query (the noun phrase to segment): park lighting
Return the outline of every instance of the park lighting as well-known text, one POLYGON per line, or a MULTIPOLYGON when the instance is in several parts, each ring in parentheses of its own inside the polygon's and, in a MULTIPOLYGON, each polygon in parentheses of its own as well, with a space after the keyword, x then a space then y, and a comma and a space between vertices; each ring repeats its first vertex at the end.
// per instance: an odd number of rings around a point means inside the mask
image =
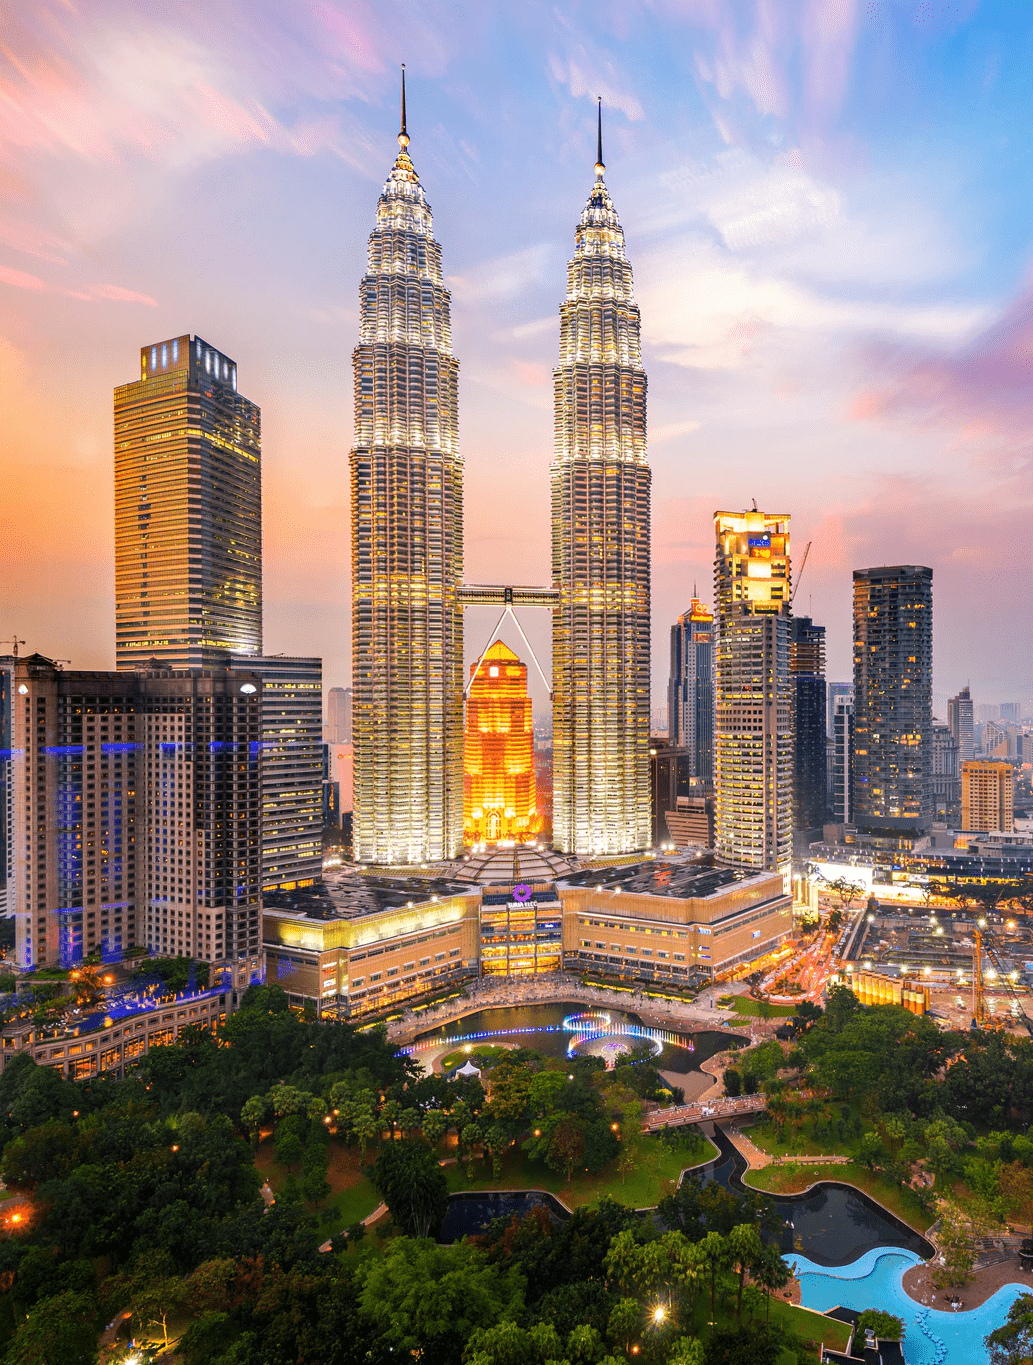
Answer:
POLYGON ((537 1138, 541 1136, 541 1130, 536 1128, 533 1133, 533 1136, 537 1138))
POLYGON ((666 1314, 666 1310, 663 1305, 657 1305, 653 1313, 653 1320, 656 1325, 660 1325, 665 1320, 666 1314))
POLYGON ((986 927, 987 922, 985 917, 981 917, 977 922, 978 927, 982 929, 986 927))

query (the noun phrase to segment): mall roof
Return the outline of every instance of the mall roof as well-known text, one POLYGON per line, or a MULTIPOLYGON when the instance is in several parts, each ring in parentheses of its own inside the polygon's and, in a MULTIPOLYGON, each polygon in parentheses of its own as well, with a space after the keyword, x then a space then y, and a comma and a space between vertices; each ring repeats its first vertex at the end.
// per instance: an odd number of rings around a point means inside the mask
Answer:
POLYGON ((562 886, 598 887, 606 890, 685 899, 699 899, 707 897, 751 875, 750 871, 718 865, 712 854, 687 860, 656 859, 623 866, 591 869, 563 878, 562 886))
POLYGON ((393 909, 400 909, 470 893, 475 888, 444 878, 408 878, 362 873, 349 869, 326 871, 322 882, 313 886, 289 891, 266 891, 262 897, 265 910, 322 920, 349 919, 393 909))

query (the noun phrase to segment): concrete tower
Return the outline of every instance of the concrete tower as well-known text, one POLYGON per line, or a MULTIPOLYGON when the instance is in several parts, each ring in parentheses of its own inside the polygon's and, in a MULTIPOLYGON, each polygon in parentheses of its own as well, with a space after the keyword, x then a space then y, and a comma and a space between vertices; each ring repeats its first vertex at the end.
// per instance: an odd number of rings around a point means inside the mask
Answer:
POLYGON ((455 594, 462 575, 462 465, 458 450, 457 365, 451 346, 449 294, 443 285, 440 247, 433 237, 431 211, 407 150, 404 78, 398 154, 377 206, 376 224, 369 240, 369 269, 360 286, 360 341, 354 352, 355 442, 351 458, 354 799, 353 832, 355 859, 369 863, 410 864, 455 857, 462 843, 462 618, 455 594))
POLYGON ((649 750, 650 690, 650 473, 646 460, 646 377, 641 364, 640 322, 622 228, 605 184, 600 125, 595 182, 576 230, 574 258, 568 264, 567 296, 561 307, 560 361, 554 372, 555 452, 551 471, 553 577, 560 599, 553 618, 553 679, 554 845, 563 853, 620 854, 644 848, 650 841, 649 750))
POLYGON ((794 690, 790 667, 790 567, 789 516, 753 511, 740 513, 716 512, 715 602, 717 632, 715 682, 716 845, 720 857, 731 864, 756 869, 786 871, 791 863, 792 847, 794 690))

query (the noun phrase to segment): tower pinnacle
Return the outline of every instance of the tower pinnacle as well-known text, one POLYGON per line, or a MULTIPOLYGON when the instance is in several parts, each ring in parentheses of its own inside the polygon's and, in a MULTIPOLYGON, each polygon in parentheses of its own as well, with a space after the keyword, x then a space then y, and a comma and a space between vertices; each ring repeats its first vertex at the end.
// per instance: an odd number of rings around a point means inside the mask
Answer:
POLYGON ((605 165, 603 161, 602 146, 601 111, 601 96, 599 96, 597 110, 597 160, 595 166, 595 173, 597 177, 601 178, 605 170, 605 165))
POLYGON ((409 144, 410 139, 407 132, 406 119, 405 67, 404 62, 401 67, 401 112, 400 131, 398 135, 398 142, 400 147, 404 150, 409 144))

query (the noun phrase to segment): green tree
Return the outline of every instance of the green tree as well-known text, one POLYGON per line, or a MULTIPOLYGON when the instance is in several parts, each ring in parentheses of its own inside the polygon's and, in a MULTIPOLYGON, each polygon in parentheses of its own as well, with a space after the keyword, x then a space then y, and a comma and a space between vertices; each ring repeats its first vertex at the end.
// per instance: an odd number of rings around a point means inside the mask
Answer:
POLYGON ((92 1295, 80 1292, 67 1291, 38 1302, 19 1325, 7 1349, 4 1365, 94 1365, 97 1360, 97 1307, 92 1295))
POLYGON ((905 1337, 905 1326, 901 1318, 884 1311, 876 1309, 865 1309, 859 1314, 856 1324, 856 1330, 862 1338, 866 1330, 871 1330, 877 1338, 900 1341, 905 1337))
POLYGON ((763 1246, 756 1228, 749 1224, 740 1224, 733 1228, 726 1238, 725 1246, 727 1259, 737 1277, 737 1298, 736 1303, 737 1323, 742 1326, 742 1298, 746 1275, 751 1272, 762 1262, 763 1246))
POLYGON ((1004 1324, 987 1335, 984 1341, 992 1365, 1022 1365, 1033 1356, 1033 1295, 1023 1294, 1016 1299, 1011 1306, 1004 1324))
POLYGON ((630 1355, 633 1344, 640 1331, 642 1320, 642 1309, 638 1300, 630 1297, 624 1297, 615 1304, 610 1314, 607 1326, 607 1339, 626 1355, 630 1355))
POLYGON ((711 1310, 711 1321, 716 1321, 716 1289, 717 1275, 728 1265, 728 1250, 726 1240, 721 1234, 712 1231, 707 1233, 699 1245, 709 1277, 711 1310))
POLYGON ((404 1140, 384 1146, 373 1169, 373 1183, 385 1202, 396 1224, 409 1236, 428 1237, 439 1228, 447 1209, 448 1190, 445 1172, 424 1144, 413 1140, 404 1140))
POLYGON ((522 1308, 522 1291, 520 1277, 489 1264, 484 1255, 466 1241, 448 1248, 402 1236, 389 1242, 381 1259, 369 1261, 360 1267, 360 1310, 398 1357, 401 1353, 432 1365, 450 1365, 461 1358, 465 1344, 476 1329, 492 1327, 517 1316, 522 1308))

